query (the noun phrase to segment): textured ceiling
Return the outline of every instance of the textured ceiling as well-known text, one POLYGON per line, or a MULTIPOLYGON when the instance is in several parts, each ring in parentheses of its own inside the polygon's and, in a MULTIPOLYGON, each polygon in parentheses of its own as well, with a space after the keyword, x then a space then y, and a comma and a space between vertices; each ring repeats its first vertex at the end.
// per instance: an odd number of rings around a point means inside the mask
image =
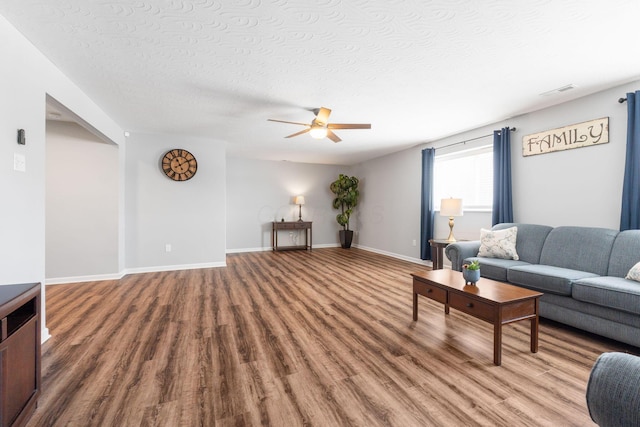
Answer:
POLYGON ((199 136, 227 142, 229 155, 319 163, 350 164, 575 98, 640 78, 640 56, 637 47, 640 0, 585 1, 581 0, 195 0, 1 0, 0 12, 126 130, 174 134, 199 136), (313 119, 312 109, 323 106, 333 110, 329 122, 372 123, 372 129, 335 131, 344 140, 338 144, 304 135, 290 139, 282 138, 304 128, 266 120, 270 118, 307 123, 313 119), (572 83, 578 88, 546 97, 538 94, 572 83))

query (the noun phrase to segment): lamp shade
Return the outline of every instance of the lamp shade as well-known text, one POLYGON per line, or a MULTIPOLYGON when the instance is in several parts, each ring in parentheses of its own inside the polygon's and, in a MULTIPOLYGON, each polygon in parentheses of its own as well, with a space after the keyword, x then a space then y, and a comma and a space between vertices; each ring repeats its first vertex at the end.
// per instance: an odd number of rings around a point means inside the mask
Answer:
POLYGON ((304 196, 296 196, 294 199, 294 204, 299 205, 304 205, 305 203, 305 201, 304 196))
POLYGON ((441 199, 440 215, 443 216, 453 217, 458 216, 463 216, 462 199, 456 198, 449 198, 447 199, 441 199))

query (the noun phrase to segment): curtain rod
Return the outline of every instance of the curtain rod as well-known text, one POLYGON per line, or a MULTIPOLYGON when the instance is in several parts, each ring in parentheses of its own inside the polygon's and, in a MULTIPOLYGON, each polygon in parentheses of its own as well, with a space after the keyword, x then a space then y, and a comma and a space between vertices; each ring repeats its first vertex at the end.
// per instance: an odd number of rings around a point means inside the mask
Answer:
MULTIPOLYGON (((461 144, 465 144, 465 143, 484 138, 488 137, 493 136, 493 132, 492 134, 485 135, 466 140, 454 143, 440 147, 436 148, 436 150, 445 148, 461 144)), ((515 131, 516 129, 517 128, 513 127, 508 130, 512 131, 515 131)))
POLYGON ((627 101, 627 98, 620 98, 619 97, 618 102, 622 104, 623 103, 627 101))

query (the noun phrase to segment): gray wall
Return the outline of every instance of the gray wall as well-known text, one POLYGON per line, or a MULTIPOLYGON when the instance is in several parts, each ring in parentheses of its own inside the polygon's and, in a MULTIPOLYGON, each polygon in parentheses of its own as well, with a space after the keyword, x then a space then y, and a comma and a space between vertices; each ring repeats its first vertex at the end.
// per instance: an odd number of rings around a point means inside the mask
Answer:
MULTIPOLYGON (((293 202, 293 197, 300 195, 305 196, 305 204, 302 208, 302 219, 313 222, 313 243, 315 247, 338 245, 338 231, 340 227, 334 219, 338 211, 332 208, 333 195, 329 189, 329 184, 336 179, 340 173, 350 174, 351 167, 297 163, 282 161, 264 161, 231 157, 227 159, 227 251, 232 252, 271 249, 271 237, 272 221, 279 221, 283 218, 287 221, 297 221, 299 216, 299 209, 293 202)), ((279 244, 290 245, 294 243, 287 233, 280 233, 279 244)), ((304 240, 304 235, 294 236, 300 244, 304 240)), ((350 224, 353 229, 356 224, 353 220, 350 224)))
MULTIPOLYGON (((420 189, 421 149, 429 147, 440 147, 485 135, 508 125, 518 129, 511 133, 513 196, 515 221, 546 224, 553 226, 566 225, 592 226, 618 229, 619 223, 626 140, 626 104, 618 104, 617 99, 640 88, 640 80, 553 107, 520 116, 357 165, 354 172, 366 182, 363 201, 358 214, 361 220, 360 244, 376 251, 392 253, 407 258, 419 259, 419 247, 412 247, 412 239, 418 239, 420 231, 420 189), (522 157, 522 136, 602 117, 609 117, 609 143, 600 145, 526 157, 522 157)), ((463 216, 455 219, 455 235, 460 240, 478 239, 480 227, 491 227, 491 212, 465 212, 463 216)), ((446 238, 448 234, 448 219, 436 215, 436 237, 446 238)), ((485 144, 490 138, 476 142, 485 144)))
POLYGON ((226 230, 226 165, 224 144, 212 140, 179 136, 132 133, 127 141, 126 176, 126 272, 133 272, 225 266, 226 230), (198 168, 196 175, 186 182, 176 182, 165 176, 160 167, 160 160, 165 152, 174 148, 185 148, 197 158, 198 168), (168 253, 165 248, 168 243, 172 250, 168 253))
POLYGON ((412 149, 372 160, 356 167, 356 174, 361 180, 361 201, 357 209, 359 246, 387 253, 391 253, 418 259, 419 255, 421 168, 421 159, 419 150, 412 149), (415 239, 417 246, 412 246, 415 239))
MULTIPOLYGON (((376 159, 357 165, 355 174, 362 178, 362 202, 358 208, 359 230, 359 246, 370 250, 395 256, 415 262, 420 262, 420 229, 421 195, 422 147, 415 147, 404 151, 376 159)), ((467 212, 463 216, 455 219, 455 237, 460 240, 474 239, 482 227, 491 227, 491 214, 486 212, 467 212)), ((435 237, 445 238, 449 235, 448 217, 435 216, 435 237)))
POLYGON ((546 224, 553 226, 566 225, 594 226, 619 229, 622 187, 625 159, 627 116, 627 105, 616 102, 628 92, 640 89, 640 81, 602 92, 554 107, 518 117, 510 122, 519 129, 512 140, 512 156, 514 204, 514 215, 518 221, 546 224), (609 143, 600 145, 526 157, 522 156, 521 142, 524 135, 585 121, 609 116, 609 143))
POLYGON ((57 282, 64 283, 70 280, 82 280, 83 275, 94 281, 97 275, 117 277, 119 273, 118 252, 118 227, 119 187, 118 146, 104 142, 75 123, 47 121, 46 137, 46 275, 48 283, 57 282))

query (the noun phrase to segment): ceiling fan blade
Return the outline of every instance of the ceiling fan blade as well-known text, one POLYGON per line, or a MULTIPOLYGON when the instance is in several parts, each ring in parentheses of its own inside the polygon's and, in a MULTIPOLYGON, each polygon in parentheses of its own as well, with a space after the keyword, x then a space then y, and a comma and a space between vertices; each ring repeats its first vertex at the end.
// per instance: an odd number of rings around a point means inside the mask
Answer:
POLYGON ((287 136, 284 138, 289 138, 301 135, 306 133, 310 131, 311 129, 310 127, 306 129, 296 133, 287 136))
POLYGON ((326 126, 330 129, 371 129, 371 124, 345 124, 331 123, 326 126))
POLYGON ((340 142, 341 140, 331 129, 327 129, 327 137, 336 143, 340 142))
POLYGON ((331 110, 324 107, 321 107, 317 115, 315 120, 320 123, 323 124, 327 124, 331 110))
POLYGON ((287 121, 272 119, 266 119, 269 121, 284 123, 300 125, 307 126, 311 126, 307 123, 304 123, 287 121))

